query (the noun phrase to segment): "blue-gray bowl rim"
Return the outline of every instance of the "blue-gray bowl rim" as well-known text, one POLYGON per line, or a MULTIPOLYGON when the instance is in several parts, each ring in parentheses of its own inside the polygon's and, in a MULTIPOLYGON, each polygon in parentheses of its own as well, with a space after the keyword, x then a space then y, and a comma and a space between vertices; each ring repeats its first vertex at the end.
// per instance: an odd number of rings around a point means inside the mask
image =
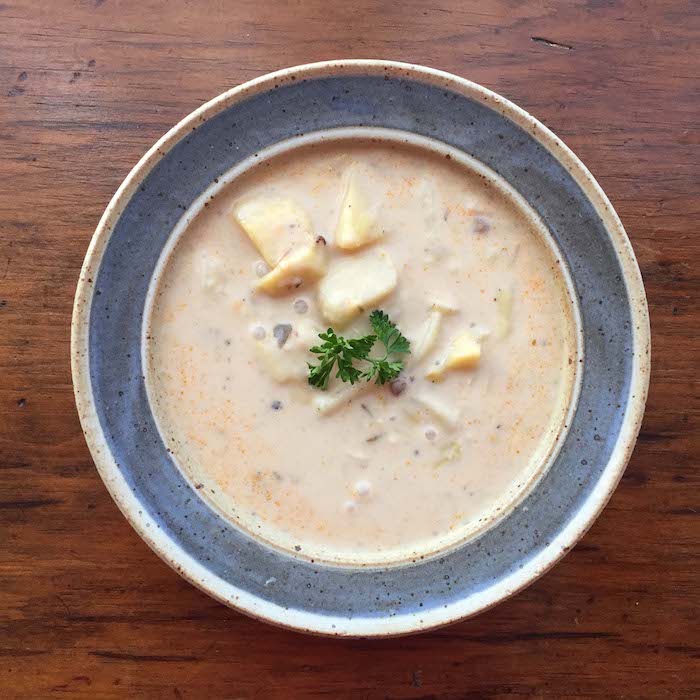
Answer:
POLYGON ((72 323, 71 356, 76 402, 89 449, 110 494, 140 536, 177 572, 219 601, 268 622, 310 633, 343 636, 391 636, 423 631, 477 614, 525 587, 556 563, 585 533, 611 496, 632 453, 643 415, 650 373, 650 331, 644 287, 631 244, 613 207, 586 167, 552 132, 519 107, 481 86, 445 72, 411 64, 373 60, 339 60, 299 66, 268 74, 228 91, 194 111, 159 140, 129 173, 103 214, 88 249, 78 285, 72 323), (151 423, 134 334, 141 329, 143 280, 180 215, 211 181, 249 153, 296 134, 341 126, 389 126, 436 138, 473 155, 504 177, 527 199, 547 225, 570 269, 584 317, 584 379, 590 383, 590 404, 577 406, 577 416, 595 408, 598 414, 569 429, 567 463, 559 459, 519 508, 483 536, 441 556, 400 567, 349 570, 306 561, 272 550, 226 522, 222 539, 213 533, 213 510, 196 493, 184 494, 175 465, 150 461, 160 439, 151 423), (204 148, 223 143, 221 129, 229 129, 231 148, 204 148), (192 516, 183 532, 184 514, 192 516))

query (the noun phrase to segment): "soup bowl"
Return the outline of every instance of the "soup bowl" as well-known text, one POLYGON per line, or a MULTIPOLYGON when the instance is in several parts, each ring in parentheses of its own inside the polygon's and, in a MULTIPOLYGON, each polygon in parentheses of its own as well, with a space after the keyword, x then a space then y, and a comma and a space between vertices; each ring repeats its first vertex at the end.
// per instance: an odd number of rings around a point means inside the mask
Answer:
POLYGON ((580 539, 608 501, 631 455, 644 411, 650 368, 648 311, 641 277, 629 240, 607 197, 579 159, 550 131, 519 107, 477 84, 437 70, 401 63, 370 60, 345 60, 305 65, 269 74, 228 91, 193 112, 158 141, 127 176, 103 214, 88 249, 77 289, 72 325, 72 368, 77 408, 89 448, 110 494, 137 532, 162 559, 192 583, 221 602, 262 620, 309 633, 344 636, 392 636, 422 631, 469 617, 516 593, 550 568, 580 539), (538 214, 567 269, 573 290, 581 339, 577 388, 565 428, 548 469, 518 504, 484 532, 428 557, 387 566, 331 565, 275 549, 227 519, 209 503, 176 464, 159 431, 146 388, 143 341, 148 293, 163 253, 193 203, 215 182, 260 151, 319 132, 363 127, 396 131, 437 141, 475 160, 507 182, 538 214))

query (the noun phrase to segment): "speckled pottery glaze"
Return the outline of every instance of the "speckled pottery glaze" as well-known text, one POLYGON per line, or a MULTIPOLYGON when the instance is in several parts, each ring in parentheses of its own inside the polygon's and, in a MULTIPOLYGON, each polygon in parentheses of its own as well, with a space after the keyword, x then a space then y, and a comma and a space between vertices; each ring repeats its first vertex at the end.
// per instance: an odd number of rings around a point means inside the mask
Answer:
POLYGON ((601 511, 621 477, 635 442, 644 410, 650 366, 648 312, 641 276, 629 241, 612 206, 587 169, 558 138, 527 113, 496 94, 456 76, 423 67, 392 62, 347 60, 305 65, 264 76, 233 89, 199 108, 165 135, 132 170, 108 206, 91 241, 78 284, 72 327, 72 370, 79 416, 95 463, 111 495, 141 537, 175 570, 213 597, 257 618, 310 633, 349 636, 391 636, 426 630, 474 615, 524 588, 559 560, 579 539, 601 511), (476 158, 511 184, 540 215, 567 265, 576 294, 583 338, 578 399, 556 460, 535 487, 513 511, 480 536, 431 558, 382 569, 323 565, 273 549, 227 521, 206 502, 173 462, 158 432, 146 392, 141 350, 146 295, 161 254, 189 206, 217 179, 264 148, 317 131, 356 127, 388 128, 434 139, 476 158))

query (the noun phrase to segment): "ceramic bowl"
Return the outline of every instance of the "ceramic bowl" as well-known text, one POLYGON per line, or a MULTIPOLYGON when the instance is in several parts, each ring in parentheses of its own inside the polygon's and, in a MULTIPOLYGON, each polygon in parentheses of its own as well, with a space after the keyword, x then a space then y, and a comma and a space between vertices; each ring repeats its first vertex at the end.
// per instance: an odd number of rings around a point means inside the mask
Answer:
POLYGON ((629 240, 610 202, 581 161, 551 132, 519 107, 477 84, 440 71, 394 62, 347 60, 306 65, 267 75, 226 92, 190 114, 155 144, 128 175, 103 214, 87 252, 76 295, 72 332, 72 368, 77 406, 89 448, 109 492, 137 532, 174 570, 221 602, 265 621, 312 633, 353 636, 391 636, 429 629, 474 615, 522 589, 548 569, 576 543, 604 507, 621 476, 632 451, 643 414, 650 368, 648 311, 641 277, 629 240), (146 297, 158 260, 175 227, 201 193, 247 158, 280 142, 319 131, 354 127, 386 128, 435 139, 480 161, 511 184, 540 215, 565 261, 575 289, 583 341, 577 401, 558 453, 545 475, 515 509, 480 536, 426 560, 383 568, 352 568, 319 564, 275 550, 228 522, 202 498, 172 460, 158 432, 145 388, 141 347, 146 297))

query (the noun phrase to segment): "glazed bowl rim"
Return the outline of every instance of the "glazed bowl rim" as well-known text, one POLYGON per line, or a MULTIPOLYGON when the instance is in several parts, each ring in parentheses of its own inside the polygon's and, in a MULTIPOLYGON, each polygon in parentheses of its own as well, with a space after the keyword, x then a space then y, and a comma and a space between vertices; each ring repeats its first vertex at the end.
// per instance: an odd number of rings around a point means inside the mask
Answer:
POLYGON ((96 467, 116 504, 135 530, 164 561, 194 585, 221 602, 254 617, 280 626, 311 633, 338 636, 397 636, 442 626, 477 614, 523 589, 552 567, 578 542, 602 511, 620 479, 632 453, 644 413, 650 373, 650 331, 647 302, 641 275, 630 241, 609 200, 584 164, 555 134, 519 106, 480 85, 447 72, 408 63, 369 59, 347 59, 305 64, 269 73, 226 91, 192 112, 160 138, 131 170, 110 201, 91 239, 77 286, 71 329, 71 363, 75 396, 82 428, 96 467), (615 447, 597 483, 577 513, 544 549, 492 586, 445 606, 423 611, 419 615, 412 613, 394 617, 360 617, 351 619, 286 608, 251 594, 218 577, 182 549, 141 510, 138 496, 130 489, 111 453, 99 420, 91 388, 89 346, 91 305, 95 289, 88 277, 98 269, 113 228, 137 187, 169 150, 196 127, 238 101, 268 90, 283 81, 314 78, 325 75, 378 74, 410 77, 428 83, 449 84, 452 89, 484 103, 527 131, 567 169, 594 207, 614 245, 629 298, 634 352, 631 382, 623 420, 615 447))

